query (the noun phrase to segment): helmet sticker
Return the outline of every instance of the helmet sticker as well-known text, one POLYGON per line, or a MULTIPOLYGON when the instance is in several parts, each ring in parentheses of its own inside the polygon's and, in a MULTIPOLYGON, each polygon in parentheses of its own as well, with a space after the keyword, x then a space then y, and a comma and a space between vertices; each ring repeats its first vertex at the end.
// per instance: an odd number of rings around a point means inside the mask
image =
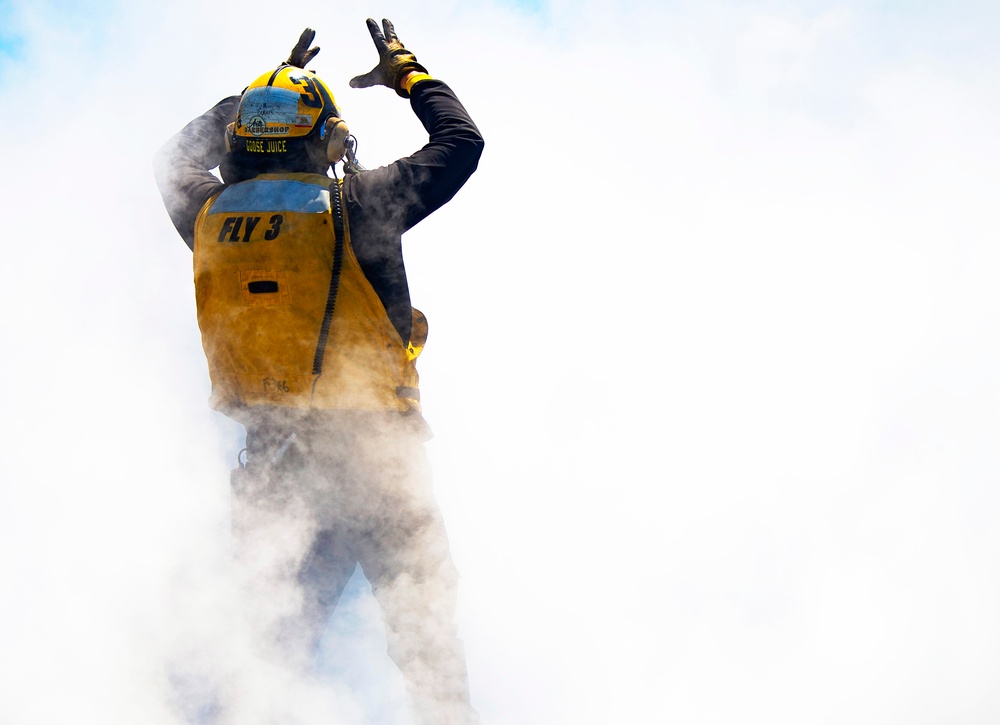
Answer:
POLYGON ((299 114, 300 94, 290 89, 269 86, 249 89, 245 94, 240 108, 239 125, 244 126, 247 132, 254 136, 269 135, 287 135, 293 126, 310 127, 312 119, 308 115, 299 114))
POLYGON ((243 94, 233 135, 245 139, 246 143, 240 150, 262 153, 279 153, 288 150, 281 139, 294 140, 312 136, 326 116, 339 114, 331 92, 320 79, 298 68, 282 65, 278 69, 262 75, 253 82, 243 94), (269 139, 275 139, 275 143, 264 143, 269 139))

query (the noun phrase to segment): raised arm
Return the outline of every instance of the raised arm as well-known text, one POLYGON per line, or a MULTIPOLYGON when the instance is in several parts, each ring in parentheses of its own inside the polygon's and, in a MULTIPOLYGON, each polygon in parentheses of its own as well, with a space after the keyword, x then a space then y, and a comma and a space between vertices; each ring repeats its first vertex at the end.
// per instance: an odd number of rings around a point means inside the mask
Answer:
POLYGON ((373 222, 377 220, 385 233, 401 234, 451 199, 476 169, 484 146, 483 138, 469 115, 452 90, 443 82, 433 79, 397 37, 391 22, 383 20, 382 31, 373 19, 368 19, 367 24, 380 58, 378 65, 370 72, 352 79, 351 87, 387 86, 403 97, 409 97, 412 108, 429 134, 429 141, 421 150, 388 166, 349 178, 345 186, 348 204, 354 207, 355 214, 373 222))
POLYGON ((193 249, 195 218, 206 201, 223 188, 223 183, 210 171, 220 164, 225 155, 225 143, 224 136, 226 125, 235 118, 240 97, 234 96, 225 99, 208 111, 192 121, 167 141, 154 157, 154 176, 168 213, 177 230, 189 248, 193 249))

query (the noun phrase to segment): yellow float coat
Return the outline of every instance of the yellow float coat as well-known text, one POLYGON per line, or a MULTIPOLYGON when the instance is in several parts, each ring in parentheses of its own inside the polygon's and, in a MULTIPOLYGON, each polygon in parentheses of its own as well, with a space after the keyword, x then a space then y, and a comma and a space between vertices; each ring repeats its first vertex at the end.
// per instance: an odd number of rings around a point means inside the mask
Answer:
POLYGON ((330 189, 339 189, 339 183, 325 176, 308 174, 266 174, 226 188, 200 211, 195 225, 194 270, 198 319, 212 382, 211 406, 240 421, 247 409, 261 406, 321 410, 419 410, 415 362, 426 337, 426 320, 414 309, 412 341, 402 341, 353 253, 345 209, 344 238, 336 295, 325 346, 320 343, 334 266, 335 235, 330 203, 330 189))

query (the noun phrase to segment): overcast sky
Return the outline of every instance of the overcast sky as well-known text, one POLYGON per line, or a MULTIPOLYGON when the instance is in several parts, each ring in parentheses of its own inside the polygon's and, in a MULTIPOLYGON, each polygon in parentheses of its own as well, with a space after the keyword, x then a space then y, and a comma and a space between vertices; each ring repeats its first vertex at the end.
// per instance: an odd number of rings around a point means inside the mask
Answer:
MULTIPOLYGON (((184 123, 284 59, 304 26, 315 27, 322 51, 311 66, 328 82, 360 143, 359 160, 373 168, 418 149, 425 135, 407 105, 386 89, 351 90, 346 83, 377 60, 363 19, 387 17, 430 72, 453 85, 488 142, 479 171, 453 201, 403 238, 414 303, 427 314, 432 332, 420 368, 438 494, 462 577, 460 613, 475 703, 488 725, 623 723, 818 725, 986 724, 1000 721, 1000 254, 996 200, 1000 191, 1000 11, 982 2, 585 2, 463 3, 459 2, 139 3, 0 0, 0 193, 5 244, 0 323, 0 723, 179 723, 164 701, 166 660, 212 627, 218 603, 204 595, 225 560, 228 473, 242 444, 239 428, 207 409, 208 379, 195 317, 190 253, 170 225, 151 178, 151 154, 184 123)), ((399 703, 400 684, 378 644, 378 614, 362 585, 343 607, 329 639, 343 723, 362 722, 376 702, 399 703)))

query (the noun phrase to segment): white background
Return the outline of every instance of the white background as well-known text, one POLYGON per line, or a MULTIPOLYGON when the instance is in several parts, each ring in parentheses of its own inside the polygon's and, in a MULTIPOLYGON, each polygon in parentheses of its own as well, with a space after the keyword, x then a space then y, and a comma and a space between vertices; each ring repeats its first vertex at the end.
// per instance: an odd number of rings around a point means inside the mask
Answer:
MULTIPOLYGON (((406 104, 386 89, 350 90, 346 82, 376 61, 363 19, 388 16, 422 63, 456 89, 488 141, 479 171, 452 202, 404 237, 414 303, 430 318, 431 336, 420 369, 438 492, 462 579, 461 618, 475 703, 488 725, 569 723, 984 724, 1000 721, 1000 496, 997 202, 1000 180, 998 12, 985 3, 787 2, 466 4, 457 2, 135 3, 83 5, 50 1, 0 3, 0 183, 3 273, 0 277, 0 723, 179 723, 165 670, 190 639, 213 634, 213 579, 225 562, 228 471, 242 442, 238 428, 207 409, 208 381, 195 318, 189 253, 169 223, 151 177, 151 154, 182 125, 283 59, 305 25, 317 28, 322 52, 311 65, 332 87, 371 167, 418 149, 425 135, 406 104)), ((377 643, 378 614, 362 588, 340 612, 331 641, 358 658, 334 679, 340 709, 312 722, 364 722, 378 702, 399 702, 401 684, 377 643)))

